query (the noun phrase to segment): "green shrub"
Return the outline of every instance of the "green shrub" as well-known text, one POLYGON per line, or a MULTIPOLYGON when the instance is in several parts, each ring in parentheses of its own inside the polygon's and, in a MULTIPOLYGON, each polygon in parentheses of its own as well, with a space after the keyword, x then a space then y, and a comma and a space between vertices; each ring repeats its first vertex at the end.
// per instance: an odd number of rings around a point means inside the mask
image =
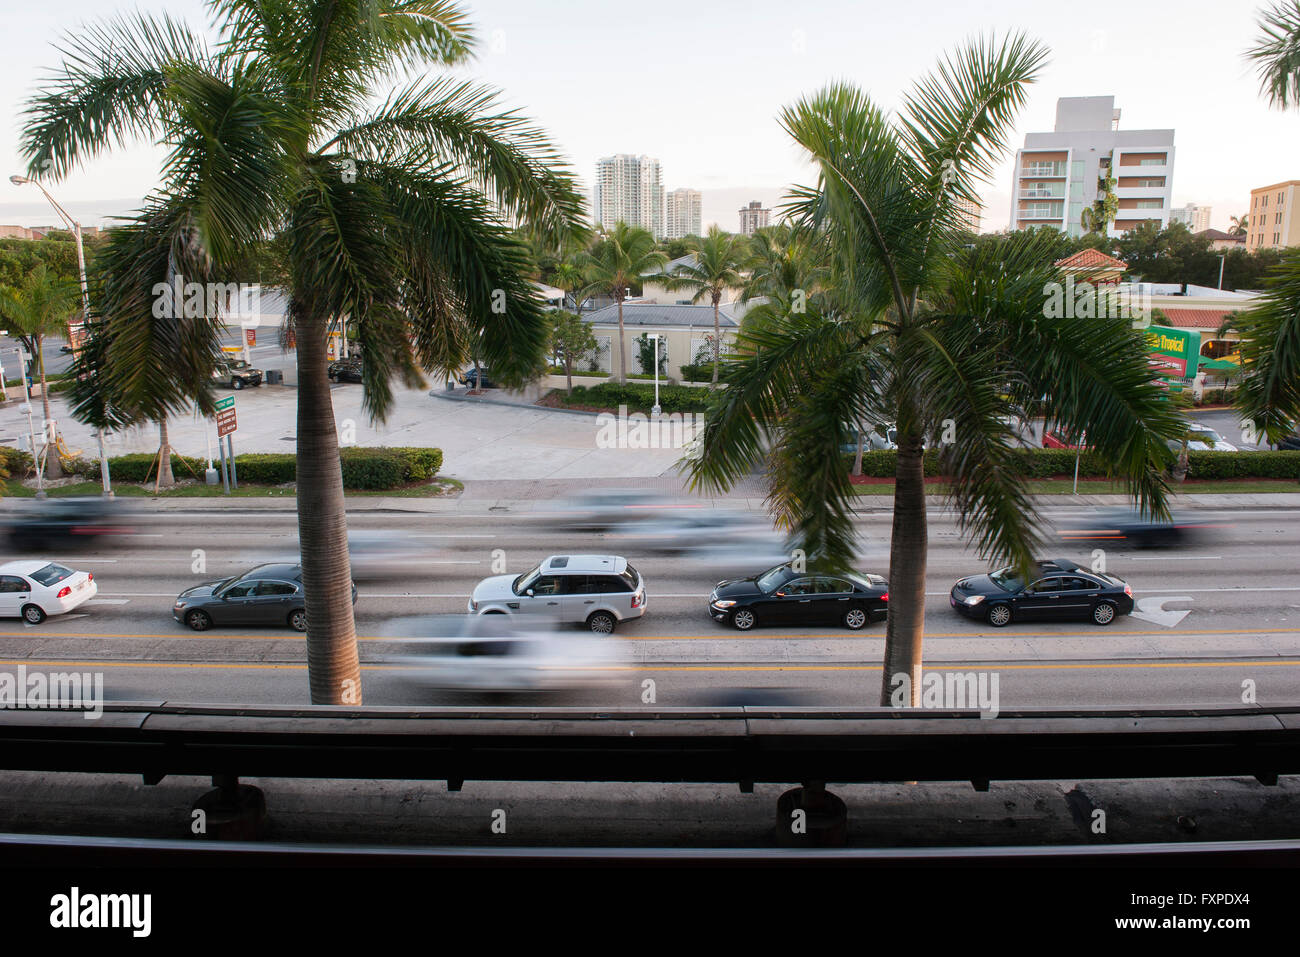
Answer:
MULTIPOLYGON (((621 405, 627 405, 629 412, 648 412, 654 403, 655 393, 653 385, 608 382, 592 386, 575 386, 571 396, 561 396, 561 401, 568 405, 591 406, 616 410, 621 405)), ((675 412, 706 412, 709 395, 707 391, 692 387, 677 385, 661 385, 659 391, 660 408, 666 413, 675 412)))
POLYGON ((713 374, 713 361, 684 364, 680 368, 683 382, 711 382, 713 374))
POLYGON ((1189 450, 1188 455, 1188 479, 1228 479, 1243 478, 1300 480, 1300 451, 1281 450, 1277 451, 1218 452, 1209 450, 1189 450))
POLYGON ((30 453, 16 448, 0 446, 0 478, 21 478, 32 466, 32 458, 30 453))
POLYGON ((378 449, 346 448, 340 452, 344 488, 359 490, 378 490, 394 488, 404 483, 408 465, 407 459, 395 450, 383 448, 378 449))
MULTIPOLYGON (((131 483, 141 483, 156 478, 154 466, 158 457, 156 453, 133 453, 109 459, 109 469, 112 480, 131 483)), ((190 475, 191 471, 201 476, 206 467, 206 460, 173 454, 171 458, 173 475, 178 479, 190 475)), ((87 479, 96 480, 100 479, 100 468, 97 460, 88 464, 86 474, 87 479)))
POLYGON ((250 484, 280 485, 294 482, 296 478, 296 453, 247 453, 235 456, 235 472, 237 481, 250 484))
MULTIPOLYGON (((379 490, 431 480, 441 468, 443 453, 438 448, 403 447, 399 448, 344 448, 340 453, 344 489, 379 490)), ((280 485, 296 482, 296 453, 246 453, 235 456, 235 471, 238 482, 253 485, 280 485)), ((115 481, 143 483, 156 455, 141 453, 110 458, 110 472, 115 481)), ((189 463, 195 474, 203 476, 207 460, 173 456, 173 474, 179 479, 190 474, 184 463, 189 463)), ((100 478, 98 461, 88 461, 85 475, 92 480, 100 478)))
POLYGON ((405 463, 404 481, 409 482, 424 482, 432 480, 441 469, 443 454, 441 449, 421 447, 395 447, 390 450, 401 456, 405 463))
MULTIPOLYGON (((1262 451, 1220 452, 1195 450, 1188 453, 1189 468, 1188 477, 1196 479, 1221 479, 1244 478, 1267 479, 1300 479, 1300 451, 1262 451)), ((1074 476, 1076 451, 1068 449, 1024 448, 1014 452, 1021 465, 1021 474, 1030 479, 1044 479, 1059 476, 1074 476)), ((892 478, 896 475, 896 452, 892 450, 864 450, 862 474, 869 477, 892 478)), ((1103 478, 1109 475, 1105 461, 1095 453, 1085 451, 1079 458, 1079 478, 1103 478)), ((938 451, 928 449, 923 456, 924 474, 928 477, 943 475, 938 451)), ((853 453, 844 453, 845 460, 851 464, 854 458, 853 453)))

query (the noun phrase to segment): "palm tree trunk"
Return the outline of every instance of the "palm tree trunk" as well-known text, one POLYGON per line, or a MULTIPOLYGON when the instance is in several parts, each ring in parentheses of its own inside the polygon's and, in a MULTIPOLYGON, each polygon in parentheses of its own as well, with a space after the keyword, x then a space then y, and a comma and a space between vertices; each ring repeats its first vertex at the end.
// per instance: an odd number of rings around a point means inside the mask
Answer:
POLYGON ((171 451, 167 423, 167 419, 165 415, 159 419, 159 430, 160 440, 159 461, 156 482, 156 491, 159 486, 171 488, 175 483, 171 460, 171 451))
POLYGON ((299 381, 297 415, 297 500, 302 576, 308 625, 307 644, 311 703, 325 705, 360 705, 362 700, 358 653, 353 610, 345 508, 337 433, 326 369, 326 323, 320 318, 298 317, 296 343, 299 381))
POLYGON ((858 439, 857 448, 851 474, 855 476, 862 476, 862 471, 865 440, 865 432, 863 423, 857 422, 858 439))
POLYGON ((617 297, 618 307, 619 342, 619 377, 618 382, 623 385, 627 380, 626 365, 626 350, 623 307, 623 297, 620 293, 617 297))
POLYGON ((922 438, 914 426, 905 427, 900 420, 899 428, 889 582, 890 598, 880 704, 889 707, 895 686, 894 677, 900 674, 906 675, 910 683, 910 700, 907 706, 916 707, 920 702, 920 693, 928 535, 925 497, 922 438))
POLYGON ((713 296, 714 330, 713 367, 711 389, 716 390, 719 379, 720 335, 719 304, 720 295, 716 293, 713 296))
POLYGON ((42 349, 43 336, 37 335, 34 339, 41 385, 47 447, 45 476, 55 480, 64 476, 60 461, 58 451, 54 444, 56 438, 52 422, 52 417, 42 349))
POLYGON ((565 361, 567 385, 567 393, 571 396, 572 390, 572 357, 567 349, 565 355, 565 361))

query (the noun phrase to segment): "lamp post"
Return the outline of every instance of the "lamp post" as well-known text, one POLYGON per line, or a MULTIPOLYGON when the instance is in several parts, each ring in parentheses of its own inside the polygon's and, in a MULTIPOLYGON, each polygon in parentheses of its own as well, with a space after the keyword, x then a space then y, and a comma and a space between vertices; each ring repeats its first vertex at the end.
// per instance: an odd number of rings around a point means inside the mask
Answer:
POLYGON ((658 373, 659 359, 659 346, 660 334, 647 334, 647 337, 655 342, 653 363, 654 371, 654 378, 655 400, 651 411, 652 415, 657 416, 661 414, 661 408, 659 402, 659 377, 658 373))
MULTIPOLYGON (((10 182, 17 186, 29 184, 36 186, 46 198, 74 235, 78 258, 80 284, 82 293, 83 311, 81 333, 84 337, 89 319, 89 300, 88 283, 85 261, 82 229, 80 224, 70 216, 39 182, 28 177, 17 175, 11 175, 10 182)), ((102 495, 107 498, 114 498, 104 442, 104 432, 102 427, 97 430, 97 437, 101 471, 102 487, 102 495)), ((52 432, 55 430, 55 422, 49 422, 46 428, 52 432)), ((69 329, 69 341, 73 337, 69 329)))

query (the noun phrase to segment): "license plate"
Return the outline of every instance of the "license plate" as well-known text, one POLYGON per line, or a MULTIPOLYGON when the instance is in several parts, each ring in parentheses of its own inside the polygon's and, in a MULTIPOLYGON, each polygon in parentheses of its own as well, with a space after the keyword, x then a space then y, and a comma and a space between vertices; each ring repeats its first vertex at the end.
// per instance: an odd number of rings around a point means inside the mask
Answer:
POLYGON ((87 584, 86 579, 77 584, 76 589, 77 591, 84 590, 87 584))

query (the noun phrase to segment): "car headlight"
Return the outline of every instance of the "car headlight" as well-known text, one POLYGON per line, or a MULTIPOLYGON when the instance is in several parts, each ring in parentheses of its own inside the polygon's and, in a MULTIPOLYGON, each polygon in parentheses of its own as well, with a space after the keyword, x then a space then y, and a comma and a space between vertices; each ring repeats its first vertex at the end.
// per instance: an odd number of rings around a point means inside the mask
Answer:
POLYGON ((179 609, 180 608, 184 608, 187 604, 185 600, 177 600, 175 603, 175 607, 179 609))
POLYGON ((479 603, 475 600, 471 600, 469 604, 471 611, 477 611, 479 603))
POLYGON ((972 595, 967 597, 963 600, 965 605, 974 606, 979 604, 987 597, 983 595, 972 595))
POLYGON ((720 608, 729 608, 737 603, 733 600, 715 600, 713 603, 714 606, 720 608))

